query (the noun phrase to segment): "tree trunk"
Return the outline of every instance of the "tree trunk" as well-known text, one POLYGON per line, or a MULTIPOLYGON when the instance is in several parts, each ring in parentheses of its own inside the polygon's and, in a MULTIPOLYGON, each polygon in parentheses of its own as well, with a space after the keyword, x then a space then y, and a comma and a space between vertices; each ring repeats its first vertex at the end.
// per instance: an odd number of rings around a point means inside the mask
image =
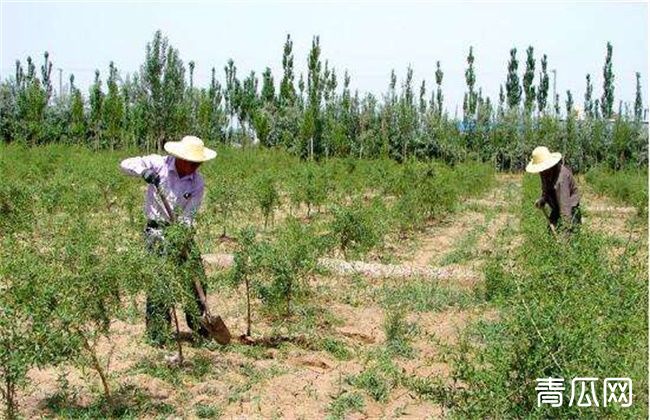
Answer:
POLYGON ((5 412, 8 420, 13 420, 17 418, 15 396, 15 383, 8 376, 5 379, 5 390, 2 390, 2 396, 4 397, 6 404, 5 412))
POLYGON ((83 332, 79 331, 82 337, 83 341, 83 345, 85 349, 89 354, 91 358, 92 366, 97 372, 100 377, 106 399, 109 405, 112 405, 112 399, 110 390, 105 372, 100 363, 98 359, 95 351, 90 345, 86 337, 83 332))
POLYGON ((176 340, 178 349, 179 357, 179 365, 183 365, 184 361, 182 346, 180 338, 180 330, 176 311, 175 306, 172 306, 172 313, 175 325, 176 333, 176 340))
POLYGON ((246 335, 250 337, 251 335, 251 314, 250 293, 250 286, 248 276, 246 276, 245 279, 246 292, 247 302, 247 326, 246 335))

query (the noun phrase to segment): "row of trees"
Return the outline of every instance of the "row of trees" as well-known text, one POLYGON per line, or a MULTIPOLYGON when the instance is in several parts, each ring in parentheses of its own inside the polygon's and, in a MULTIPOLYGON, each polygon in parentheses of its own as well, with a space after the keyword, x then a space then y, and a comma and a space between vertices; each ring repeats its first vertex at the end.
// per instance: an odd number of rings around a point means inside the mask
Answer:
POLYGON ((255 141, 266 147, 281 146, 304 158, 326 158, 336 156, 376 157, 389 156, 401 161, 411 157, 440 158, 452 162, 470 157, 493 161, 501 169, 520 169, 528 153, 537 142, 561 149, 579 169, 606 159, 614 166, 648 162, 640 80, 640 73, 636 74, 637 90, 633 110, 619 102, 618 112, 614 113, 614 76, 612 70, 612 46, 608 42, 603 73, 602 96, 595 97, 591 75, 587 74, 583 116, 576 113, 572 93, 567 90, 565 103, 561 105, 559 93, 549 102, 548 56, 542 56, 537 78, 533 46, 526 50, 525 70, 520 80, 516 48, 511 49, 507 76, 496 104, 477 86, 473 49, 469 49, 465 74, 467 89, 464 97, 462 118, 450 117, 445 108, 443 89, 444 74, 440 62, 436 62, 435 87, 429 94, 424 79, 417 90, 411 66, 407 68, 405 78, 399 87, 396 72, 392 70, 387 92, 378 97, 371 93, 362 96, 350 87, 350 76, 346 70, 342 76, 322 58, 319 37, 314 37, 307 60, 308 68, 306 79, 301 73, 296 83, 292 38, 287 35, 282 56, 283 73, 277 89, 271 70, 267 67, 259 79, 255 72, 242 76, 231 59, 224 67, 224 84, 220 82, 214 67, 209 87, 194 86, 194 61, 184 65, 179 53, 158 30, 146 48, 145 60, 138 72, 123 78, 112 62, 104 85, 99 70, 86 99, 76 85, 72 74, 67 91, 53 96, 51 72, 52 64, 46 51, 39 73, 30 57, 25 66, 17 60, 15 76, 0 84, 0 134, 4 140, 40 144, 57 141, 88 144, 95 148, 138 147, 149 151, 160 150, 165 141, 178 139, 184 133, 195 133, 210 142, 247 144, 255 141))

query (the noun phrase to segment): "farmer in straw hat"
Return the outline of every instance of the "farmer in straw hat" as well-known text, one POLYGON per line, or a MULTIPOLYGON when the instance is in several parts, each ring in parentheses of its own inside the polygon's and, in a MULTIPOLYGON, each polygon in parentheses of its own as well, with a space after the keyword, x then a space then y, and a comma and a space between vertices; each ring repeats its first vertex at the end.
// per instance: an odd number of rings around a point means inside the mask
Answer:
POLYGON ((553 230, 564 224, 570 230, 581 223, 581 216, 579 207, 580 195, 570 169, 562 163, 562 154, 557 152, 551 153, 547 147, 540 146, 535 148, 532 153, 531 160, 526 167, 526 171, 530 173, 539 173, 541 179, 542 195, 535 203, 536 208, 544 209, 545 204, 550 206, 551 210, 548 220, 553 230))
MULTIPOLYGON (((164 253, 164 231, 171 221, 164 205, 157 195, 157 188, 164 195, 178 220, 188 226, 192 226, 194 218, 201 204, 204 193, 204 180, 197 170, 201 163, 213 159, 216 155, 215 151, 205 147, 201 138, 186 135, 180 142, 168 142, 163 146, 170 156, 152 155, 128 158, 122 161, 120 165, 121 170, 128 175, 142 177, 149 185, 145 195, 145 203, 144 210, 147 222, 144 232, 146 247, 153 252, 164 253)), ((146 306, 146 318, 147 334, 154 344, 162 345, 167 338, 171 321, 170 307, 152 294, 148 294, 146 306)), ((206 311, 196 292, 192 287, 197 307, 185 307, 187 324, 194 331, 203 336, 208 334, 199 322, 199 315, 206 311)), ((199 273, 203 279, 205 276, 198 256, 198 261, 190 261, 200 267, 199 273)))

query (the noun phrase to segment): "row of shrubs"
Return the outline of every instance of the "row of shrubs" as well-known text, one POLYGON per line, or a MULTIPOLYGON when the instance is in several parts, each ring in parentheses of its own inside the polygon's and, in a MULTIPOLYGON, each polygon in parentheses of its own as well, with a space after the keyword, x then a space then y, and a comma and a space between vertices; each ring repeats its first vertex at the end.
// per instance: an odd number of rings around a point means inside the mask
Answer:
MULTIPOLYGON (((118 411, 114 380, 96 346, 98 339, 112 337, 111 323, 116 320, 129 321, 138 310, 137 297, 146 293, 182 308, 194 300, 186 285, 196 267, 190 264, 177 266, 171 259, 156 258, 145 251, 140 234, 145 221, 141 210, 144 182, 121 175, 117 166, 128 152, 93 152, 81 147, 55 145, 27 148, 18 145, 0 146, 0 171, 6 176, 0 187, 0 377, 4 385, 5 416, 16 417, 17 392, 28 380, 27 373, 32 367, 71 366, 94 369, 102 381, 105 402, 115 416, 118 411)), ((420 227, 428 220, 442 217, 467 195, 478 193, 490 183, 493 171, 485 165, 468 163, 450 167, 433 162, 411 162, 400 165, 388 160, 332 160, 319 164, 300 161, 283 152, 271 150, 220 150, 221 158, 202 167, 207 187, 206 202, 198 224, 198 242, 204 244, 212 226, 237 218, 231 227, 254 224, 252 228, 237 230, 236 266, 228 276, 234 286, 245 282, 255 308, 262 308, 273 317, 289 318, 311 295, 307 280, 319 256, 333 251, 356 256, 381 245, 385 234, 394 230, 420 227), (272 214, 280 204, 293 206, 296 214, 300 211, 295 203, 307 205, 307 220, 290 216, 272 226, 272 214), (269 226, 265 227, 253 213, 262 213, 269 226)), ((170 243, 185 244, 188 232, 171 230, 166 233, 170 243)))
POLYGON ((647 169, 628 169, 617 171, 613 171, 607 167, 603 165, 594 168, 586 173, 586 180, 596 192, 610 196, 621 202, 635 207, 640 218, 646 219, 648 214, 648 176, 647 169))
MULTIPOLYGON (((469 418, 646 418, 648 414, 647 376, 648 362, 648 310, 647 267, 643 253, 646 241, 622 241, 590 230, 585 226, 571 237, 557 239, 550 233, 542 215, 530 208, 539 191, 539 180, 532 176, 525 176, 523 183, 523 198, 518 210, 523 241, 519 247, 497 254, 486 266, 486 299, 499 310, 498 320, 480 322, 472 328, 454 354, 455 378, 464 385, 453 388, 450 404, 458 415, 469 418), (603 378, 631 378, 633 382, 633 405, 627 409, 613 403, 603 408, 602 382, 603 378), (595 377, 600 379, 596 388, 599 407, 581 408, 574 404, 569 406, 572 378, 595 377), (559 408, 538 404, 536 378, 564 378, 563 406, 559 408), (612 253, 612 247, 620 246, 619 253, 612 253)), ((508 242, 513 240, 512 231, 501 240, 508 242)), ((621 173, 619 181, 630 179, 621 173)))

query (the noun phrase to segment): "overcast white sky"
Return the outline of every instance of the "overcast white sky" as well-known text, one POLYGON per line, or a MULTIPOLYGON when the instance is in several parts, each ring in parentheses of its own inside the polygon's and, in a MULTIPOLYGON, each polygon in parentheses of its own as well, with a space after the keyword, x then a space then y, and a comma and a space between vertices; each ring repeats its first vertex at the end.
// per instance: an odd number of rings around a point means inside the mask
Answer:
POLYGON ((635 71, 641 72, 645 107, 648 75, 648 3, 611 2, 569 3, 503 3, 343 2, 232 2, 210 3, 40 2, 9 2, 1 0, 0 78, 13 76, 15 60, 33 56, 40 66, 43 51, 48 50, 56 68, 62 68, 65 82, 70 72, 74 73, 79 86, 86 90, 97 67, 103 78, 112 59, 123 75, 136 71, 144 60, 145 46, 159 28, 180 52, 183 61, 196 61, 196 84, 204 86, 208 83, 211 67, 216 66, 221 81, 226 60, 233 57, 240 76, 254 70, 259 74, 269 65, 278 84, 281 75, 282 48, 287 32, 293 37, 296 73, 306 72, 306 59, 313 35, 320 35, 323 58, 335 66, 340 76, 347 67, 352 77, 352 88, 379 95, 386 91, 391 69, 396 69, 400 84, 409 64, 413 65, 416 91, 424 78, 429 89, 434 83, 435 62, 440 59, 444 73, 443 87, 447 108, 453 115, 456 105, 461 103, 465 88, 464 73, 469 45, 474 46, 477 83, 493 100, 497 100, 499 85, 505 81, 510 48, 517 47, 521 74, 524 68, 525 50, 530 44, 534 47, 538 70, 542 53, 548 54, 549 69, 557 69, 557 89, 564 101, 566 89, 571 89, 576 103, 582 104, 586 73, 591 73, 597 97, 602 93, 602 70, 607 40, 614 45, 615 100, 634 101, 635 71))

